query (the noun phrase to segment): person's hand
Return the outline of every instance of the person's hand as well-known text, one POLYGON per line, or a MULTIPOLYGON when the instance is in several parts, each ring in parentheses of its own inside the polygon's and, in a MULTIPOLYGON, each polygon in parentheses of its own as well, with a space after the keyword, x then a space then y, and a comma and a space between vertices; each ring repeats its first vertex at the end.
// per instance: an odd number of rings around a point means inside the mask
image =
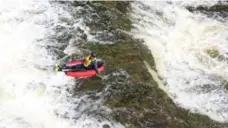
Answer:
POLYGON ((98 73, 100 72, 96 73, 96 76, 100 77, 100 73, 98 73))

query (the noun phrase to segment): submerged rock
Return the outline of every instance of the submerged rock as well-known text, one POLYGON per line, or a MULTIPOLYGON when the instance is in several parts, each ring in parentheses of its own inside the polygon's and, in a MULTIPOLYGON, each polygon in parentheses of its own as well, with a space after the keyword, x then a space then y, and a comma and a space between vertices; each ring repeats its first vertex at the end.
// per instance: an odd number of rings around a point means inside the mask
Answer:
POLYGON ((185 7, 191 12, 195 13, 199 12, 197 13, 202 13, 208 16, 208 17, 212 17, 223 22, 225 22, 224 19, 225 18, 227 18, 228 16, 228 5, 223 3, 219 3, 217 4, 216 4, 212 6, 199 6, 195 7, 189 6, 185 7), (222 18, 219 17, 224 17, 222 18))

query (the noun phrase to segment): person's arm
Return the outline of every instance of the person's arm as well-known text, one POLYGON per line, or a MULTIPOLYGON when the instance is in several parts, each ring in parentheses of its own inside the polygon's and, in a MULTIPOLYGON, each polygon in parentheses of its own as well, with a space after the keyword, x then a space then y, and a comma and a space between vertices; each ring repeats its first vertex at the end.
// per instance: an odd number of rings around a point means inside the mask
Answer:
POLYGON ((98 62, 94 61, 92 63, 97 74, 99 74, 97 63, 98 62))

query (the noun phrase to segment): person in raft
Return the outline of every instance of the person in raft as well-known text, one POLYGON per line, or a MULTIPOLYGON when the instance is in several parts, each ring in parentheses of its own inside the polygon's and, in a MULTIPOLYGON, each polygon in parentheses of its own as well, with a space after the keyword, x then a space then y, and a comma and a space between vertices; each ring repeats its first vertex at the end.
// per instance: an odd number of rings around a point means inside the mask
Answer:
POLYGON ((84 63, 85 64, 81 65, 83 69, 84 68, 85 70, 93 68, 94 70, 95 68, 96 73, 99 74, 97 62, 96 53, 95 52, 91 52, 91 54, 86 57, 85 56, 84 63))
POLYGON ((70 71, 84 70, 88 70, 93 69, 96 71, 96 75, 99 75, 98 66, 97 61, 96 54, 95 52, 91 52, 91 54, 87 56, 83 59, 84 61, 84 63, 79 65, 69 66, 63 65, 65 66, 60 67, 59 65, 56 65, 55 71, 63 71, 61 70, 70 71))

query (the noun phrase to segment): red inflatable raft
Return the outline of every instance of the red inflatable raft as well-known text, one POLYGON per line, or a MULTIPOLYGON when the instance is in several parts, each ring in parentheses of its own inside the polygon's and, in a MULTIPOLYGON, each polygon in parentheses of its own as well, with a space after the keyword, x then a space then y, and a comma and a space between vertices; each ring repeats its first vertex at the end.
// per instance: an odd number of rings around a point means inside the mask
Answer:
MULTIPOLYGON (((96 71, 94 69, 86 70, 77 70, 77 69, 73 71, 64 71, 66 75, 77 78, 84 78, 91 77, 96 75, 96 71)), ((72 67, 72 66, 76 67, 78 64, 78 66, 82 64, 83 64, 83 60, 78 60, 70 62, 69 62, 64 65, 67 67, 72 67)), ((104 63, 101 61, 97 61, 98 69, 99 73, 100 72, 104 71, 104 63)))

